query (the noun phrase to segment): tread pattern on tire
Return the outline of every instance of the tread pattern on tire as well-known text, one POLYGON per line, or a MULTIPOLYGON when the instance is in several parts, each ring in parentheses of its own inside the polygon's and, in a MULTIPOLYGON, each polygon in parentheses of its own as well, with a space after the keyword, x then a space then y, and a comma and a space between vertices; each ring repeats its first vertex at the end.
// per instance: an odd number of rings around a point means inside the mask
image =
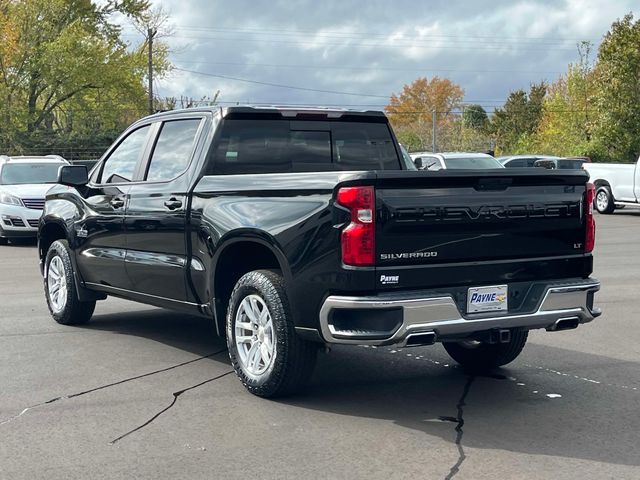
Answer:
POLYGON ((501 343, 495 344, 483 343, 473 348, 467 347, 460 343, 456 342, 444 342, 443 345, 448 354, 457 362, 465 368, 482 370, 494 368, 508 364, 517 358, 522 351, 526 343, 528 336, 528 331, 522 330, 512 330, 511 335, 511 341, 508 343, 501 343))
POLYGON ((56 314, 51 307, 48 289, 47 277, 46 272, 44 278, 44 286, 45 296, 50 313, 56 322, 63 325, 80 325, 85 324, 91 319, 96 305, 95 301, 82 302, 78 300, 73 273, 73 267, 70 256, 68 244, 67 240, 57 240, 51 244, 45 258, 46 271, 48 267, 51 258, 55 255, 59 256, 63 263, 65 271, 67 288, 67 302, 64 309, 56 314))
POLYGON ((296 393, 306 382, 314 369, 318 346, 301 338, 296 334, 283 279, 280 273, 272 270, 257 270, 245 274, 236 284, 230 298, 226 319, 227 344, 233 368, 247 390, 258 396, 271 398, 284 396, 296 393), (236 355, 234 324, 236 311, 241 300, 249 293, 258 293, 268 305, 276 331, 277 351, 273 367, 263 381, 257 382, 244 373, 236 355))

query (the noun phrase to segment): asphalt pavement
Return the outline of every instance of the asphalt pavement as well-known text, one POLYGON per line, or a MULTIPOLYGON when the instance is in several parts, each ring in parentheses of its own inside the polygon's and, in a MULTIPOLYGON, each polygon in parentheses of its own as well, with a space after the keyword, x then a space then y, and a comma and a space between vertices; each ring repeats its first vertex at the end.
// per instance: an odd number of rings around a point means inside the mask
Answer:
POLYGON ((233 478, 271 478, 582 479, 640 479, 640 316, 637 297, 640 289, 640 211, 627 209, 608 216, 597 216, 596 276, 604 283, 595 303, 605 311, 601 318, 576 330, 553 333, 533 331, 522 355, 513 363, 486 376, 469 376, 449 359, 441 345, 408 349, 341 347, 321 355, 309 388, 300 396, 278 401, 262 400, 247 393, 231 371, 223 340, 216 339, 212 325, 204 320, 116 299, 99 302, 92 323, 82 327, 58 326, 47 313, 34 243, 27 242, 0 247, 0 479, 233 478))

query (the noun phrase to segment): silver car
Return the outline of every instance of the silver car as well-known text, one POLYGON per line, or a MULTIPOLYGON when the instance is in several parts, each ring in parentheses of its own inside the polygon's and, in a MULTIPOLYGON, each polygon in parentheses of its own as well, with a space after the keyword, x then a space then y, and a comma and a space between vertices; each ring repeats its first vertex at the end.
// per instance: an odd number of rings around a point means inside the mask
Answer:
POLYGON ((39 219, 43 210, 46 192, 57 182, 58 170, 60 166, 70 164, 60 156, 16 157, 0 156, 0 242, 6 242, 8 238, 27 237, 37 237, 39 219))

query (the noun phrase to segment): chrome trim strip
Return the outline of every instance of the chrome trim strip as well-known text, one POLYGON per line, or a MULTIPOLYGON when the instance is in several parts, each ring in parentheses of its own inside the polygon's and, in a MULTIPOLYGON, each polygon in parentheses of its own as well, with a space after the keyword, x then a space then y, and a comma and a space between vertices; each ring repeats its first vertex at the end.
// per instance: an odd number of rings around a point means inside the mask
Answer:
POLYGON ((171 267, 184 268, 186 264, 186 258, 182 256, 144 251, 134 250, 126 250, 125 261, 126 263, 130 263, 155 267, 171 267))
POLYGON ((122 260, 125 258, 126 250, 117 248, 90 248, 83 250, 80 254, 83 256, 93 258, 103 258, 115 260, 122 260))
POLYGON ((320 325, 323 338, 329 343, 377 345, 404 344, 408 335, 420 332, 435 332, 438 338, 449 336, 462 335, 495 328, 547 328, 559 319, 573 316, 578 317, 581 323, 588 323, 600 314, 599 309, 590 310, 587 301, 587 293, 599 291, 600 284, 597 280, 589 279, 580 283, 552 283, 547 289, 535 313, 492 316, 488 313, 467 315, 461 314, 451 296, 439 296, 419 298, 412 298, 406 295, 388 295, 363 297, 341 296, 329 296, 324 302, 320 311, 320 325), (401 307, 403 311, 403 321, 400 327, 385 338, 373 340, 362 338, 372 334, 368 332, 359 333, 338 331, 330 323, 331 311, 335 309, 375 309, 401 307))

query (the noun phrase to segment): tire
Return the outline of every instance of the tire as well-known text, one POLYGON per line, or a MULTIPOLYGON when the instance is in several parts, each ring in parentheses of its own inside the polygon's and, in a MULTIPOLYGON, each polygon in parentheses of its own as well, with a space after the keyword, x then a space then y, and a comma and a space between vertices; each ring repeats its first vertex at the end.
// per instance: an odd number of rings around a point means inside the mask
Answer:
POLYGON ((314 368, 317 354, 317 345, 302 339, 296 334, 292 316, 281 273, 268 270, 259 270, 250 272, 241 277, 231 294, 226 319, 227 344, 232 365, 237 375, 247 390, 257 396, 269 398, 285 396, 294 393, 304 386, 314 368))
POLYGON ((613 213, 616 207, 614 198, 609 187, 607 186, 602 186, 597 189, 596 195, 594 201, 594 205, 597 211, 602 214, 609 214, 613 213))
POLYGON ((66 240, 57 240, 50 246, 45 259, 44 289, 48 307, 52 317, 57 323, 65 325, 76 325, 87 324, 95 310, 96 301, 82 302, 78 300, 74 279, 73 270, 68 244, 66 240))
POLYGON ((448 354, 458 363, 465 368, 472 370, 487 370, 508 364, 518 357, 525 345, 528 337, 528 331, 518 330, 511 330, 511 341, 508 343, 501 343, 491 344, 483 342, 444 342, 443 345, 448 354))

